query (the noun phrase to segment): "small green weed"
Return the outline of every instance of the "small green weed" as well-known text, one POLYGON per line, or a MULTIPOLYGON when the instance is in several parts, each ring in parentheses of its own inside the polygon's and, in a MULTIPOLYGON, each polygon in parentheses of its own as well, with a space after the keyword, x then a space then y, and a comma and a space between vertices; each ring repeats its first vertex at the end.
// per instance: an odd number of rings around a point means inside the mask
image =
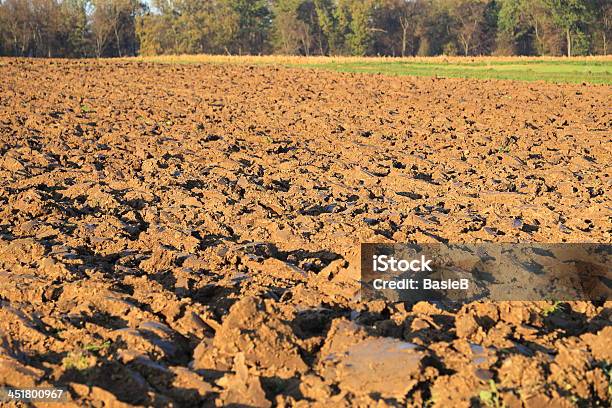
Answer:
POLYGON ((553 301, 551 305, 541 310, 541 315, 545 317, 546 317, 558 311, 562 310, 564 304, 560 301, 553 301))
POLYGON ((493 380, 489 380, 489 390, 483 390, 479 392, 479 397, 482 403, 488 407, 493 408, 505 408, 504 403, 500 399, 499 392, 495 383, 493 380))
POLYGON ((510 151, 510 146, 508 145, 503 145, 505 146, 500 146, 498 149, 498 153, 509 153, 510 151))
POLYGON ((90 344, 83 346, 83 350, 87 351, 96 352, 110 347, 111 343, 110 341, 106 341, 103 343, 98 345, 94 344, 90 344))
POLYGON ((96 112, 92 108, 85 104, 83 105, 81 105, 81 110, 83 113, 87 113, 96 112))
POLYGON ((92 367, 95 365, 96 360, 93 356, 88 356, 80 352, 70 352, 62 361, 62 365, 66 370, 71 369, 82 371, 92 367))

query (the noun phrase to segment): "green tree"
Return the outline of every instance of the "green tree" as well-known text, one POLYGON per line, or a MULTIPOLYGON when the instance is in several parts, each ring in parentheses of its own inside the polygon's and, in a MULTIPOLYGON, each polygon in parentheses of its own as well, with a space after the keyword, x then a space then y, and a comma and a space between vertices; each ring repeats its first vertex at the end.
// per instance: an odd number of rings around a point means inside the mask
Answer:
POLYGON ((173 30, 172 19, 165 15, 146 14, 137 18, 136 29, 136 33, 139 43, 139 53, 142 55, 157 55, 171 53, 177 51, 175 32, 173 30))
POLYGON ((421 1, 413 0, 379 0, 374 8, 373 19, 373 32, 374 42, 372 47, 375 53, 385 55, 401 56, 414 55, 416 51, 417 41, 416 31, 420 15, 421 5, 421 1))
POLYGON ((171 2, 167 0, 157 0, 153 5, 158 12, 146 14, 138 19, 137 34, 140 44, 141 53, 146 55, 165 54, 225 53, 230 53, 238 32, 238 16, 226 1, 175 0, 171 2))
POLYGON ((545 0, 532 0, 534 1, 524 3, 524 8, 532 27, 535 41, 535 48, 538 55, 558 55, 562 47, 560 39, 561 32, 555 24, 553 20, 550 8, 545 2, 545 0))
POLYGON ((372 18, 374 9, 374 0, 356 0, 350 2, 349 8, 350 18, 349 28, 347 37, 348 45, 351 54, 360 56, 368 54, 371 49, 373 38, 373 22, 372 18))
POLYGON ((325 54, 338 55, 342 54, 343 50, 344 37, 339 28, 339 24, 335 4, 332 0, 314 0, 315 8, 317 19, 322 36, 320 38, 319 44, 320 54, 325 54))
POLYGON ((462 52, 465 56, 477 53, 480 46, 479 41, 482 37, 484 28, 486 21, 486 13, 488 2, 485 0, 456 0, 450 4, 449 12, 455 23, 453 28, 457 41, 459 44, 462 52))
POLYGON ((126 54, 135 54, 136 50, 136 17, 142 10, 143 5, 137 0, 93 0, 92 3, 94 10, 91 17, 91 28, 93 36, 96 57, 100 57, 104 55, 112 55, 121 57, 126 54))
POLYGON ((64 49, 63 55, 73 57, 83 57, 91 54, 91 44, 88 29, 88 21, 86 8, 88 0, 64 0, 62 3, 63 21, 66 28, 65 35, 63 39, 64 49))
POLYGON ((448 3, 444 0, 427 0, 420 3, 423 8, 422 17, 417 24, 417 34, 419 37, 419 42, 418 55, 424 56, 439 55, 448 50, 453 47, 456 40, 452 33, 455 22, 451 16, 448 3))
POLYGON ((506 54, 531 55, 537 53, 537 48, 534 43, 534 31, 529 14, 529 6, 527 3, 533 0, 500 0, 498 19, 498 50, 505 46, 506 50, 501 52, 506 54))
POLYGON ((319 37, 321 33, 318 27, 317 15, 314 2, 311 0, 276 0, 273 4, 272 12, 274 16, 273 21, 273 29, 274 35, 273 39, 275 51, 284 54, 298 54, 309 55, 315 51, 319 42, 319 37))
POLYGON ((609 46, 608 44, 609 40, 612 36, 612 2, 608 0, 595 0, 593 7, 595 14, 594 16, 596 24, 593 25, 594 37, 595 44, 598 38, 601 42, 596 47, 601 54, 607 55, 609 46))
POLYGON ((335 29, 336 42, 336 47, 339 54, 362 55, 368 54, 371 49, 373 41, 373 19, 375 0, 339 0, 334 11, 336 24, 335 29))
POLYGON ((268 50, 271 26, 272 26, 272 16, 267 0, 226 0, 231 9, 235 12, 238 17, 238 30, 234 40, 233 49, 239 54, 261 54, 268 50))
MULTIPOLYGON (((591 11, 587 2, 583 0, 545 0, 545 4, 549 9, 552 15, 553 20, 557 26, 564 31, 565 35, 567 56, 572 57, 573 39, 576 37, 581 38, 584 34, 584 26, 588 24, 592 17, 591 11)), ((580 51, 584 51, 584 45, 580 51)))
POLYGON ((608 54, 612 15, 612 2, 608 0, 153 0, 150 10, 143 4, 144 0, 0 0, 0 55, 52 57, 115 56, 143 54, 196 53, 218 53, 259 54, 273 51, 286 54, 365 55, 438 55, 442 53, 470 55, 497 53, 528 55, 574 55, 592 53, 608 54))
POLYGON ((57 0, 7 0, 0 3, 0 13, 2 20, 0 27, 0 46, 6 54, 21 56, 48 57, 67 56, 68 38, 72 28, 66 21, 65 2, 57 0))

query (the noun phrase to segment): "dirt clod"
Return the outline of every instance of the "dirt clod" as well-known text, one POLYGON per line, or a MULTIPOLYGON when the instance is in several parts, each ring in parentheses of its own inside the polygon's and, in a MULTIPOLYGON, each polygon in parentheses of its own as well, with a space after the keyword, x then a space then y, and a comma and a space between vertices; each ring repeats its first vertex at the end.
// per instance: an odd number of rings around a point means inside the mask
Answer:
POLYGON ((6 59, 0 69, 0 386, 64 387, 69 390, 67 406, 301 406, 486 406, 489 397, 513 407, 610 406, 610 302, 527 302, 473 303, 460 307, 422 302, 412 305, 359 299, 360 242, 610 242, 610 217, 610 86, 373 76, 238 65, 156 65, 139 62, 6 59))

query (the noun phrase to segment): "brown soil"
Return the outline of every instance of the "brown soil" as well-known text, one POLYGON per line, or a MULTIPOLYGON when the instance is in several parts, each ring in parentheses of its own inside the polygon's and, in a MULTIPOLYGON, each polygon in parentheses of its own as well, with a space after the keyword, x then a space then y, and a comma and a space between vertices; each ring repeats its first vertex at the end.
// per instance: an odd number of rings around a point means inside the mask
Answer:
POLYGON ((610 404, 611 303, 572 302, 554 308, 548 303, 474 303, 455 308, 421 302, 414 305, 359 301, 359 243, 416 241, 611 242, 611 87, 353 75, 260 67, 16 60, 1 59, 0 76, 0 384, 15 386, 63 386, 74 406, 208 406, 236 404, 246 406, 469 406, 502 403, 511 408, 610 404))

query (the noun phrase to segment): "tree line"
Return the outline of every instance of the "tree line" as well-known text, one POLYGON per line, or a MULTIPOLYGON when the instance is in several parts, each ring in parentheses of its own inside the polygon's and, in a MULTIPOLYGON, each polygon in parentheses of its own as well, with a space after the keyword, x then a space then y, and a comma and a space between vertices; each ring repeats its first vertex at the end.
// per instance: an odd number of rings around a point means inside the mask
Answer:
POLYGON ((113 57, 117 56, 209 53, 213 54, 362 55, 411 56, 455 55, 571 55, 608 54, 612 15, 612 0, 153 0, 147 3, 139 0, 0 0, 0 55, 46 57, 113 57))

